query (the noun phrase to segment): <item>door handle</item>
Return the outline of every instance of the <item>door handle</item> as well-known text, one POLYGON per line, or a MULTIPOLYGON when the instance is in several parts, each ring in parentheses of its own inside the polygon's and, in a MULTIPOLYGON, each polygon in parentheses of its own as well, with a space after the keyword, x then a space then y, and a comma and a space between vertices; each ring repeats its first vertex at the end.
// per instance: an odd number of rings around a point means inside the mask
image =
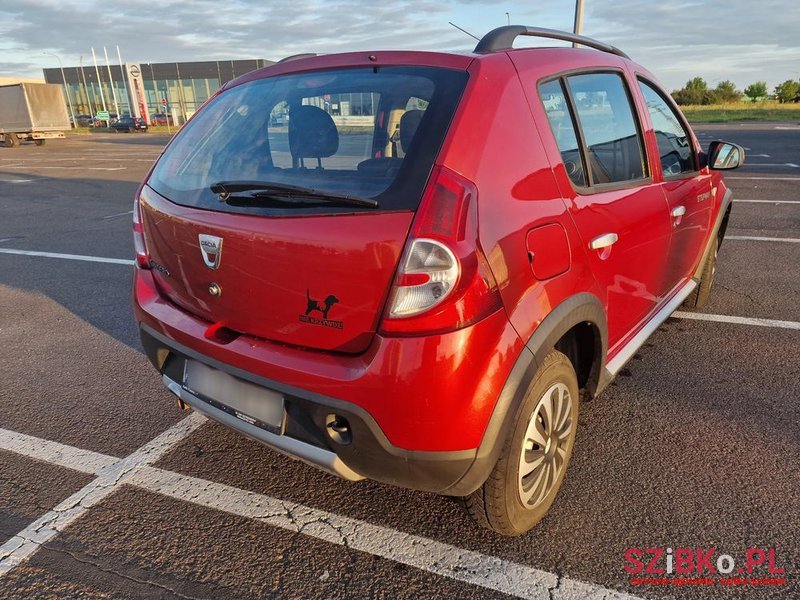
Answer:
POLYGON ((618 235, 615 233, 607 233, 599 236, 591 240, 590 245, 590 249, 597 250, 611 246, 618 241, 618 235))
POLYGON ((671 213, 672 217, 676 218, 681 217, 686 213, 686 209, 685 206, 681 205, 672 209, 671 213))

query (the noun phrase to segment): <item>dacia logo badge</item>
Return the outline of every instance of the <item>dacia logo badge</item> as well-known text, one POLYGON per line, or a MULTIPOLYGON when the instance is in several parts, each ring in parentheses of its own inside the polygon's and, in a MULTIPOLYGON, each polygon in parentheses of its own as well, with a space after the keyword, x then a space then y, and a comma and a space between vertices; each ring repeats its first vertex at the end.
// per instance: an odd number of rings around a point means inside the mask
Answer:
POLYGON ((199 234, 199 244, 204 262, 209 268, 216 269, 220 266, 223 238, 205 234, 199 234))

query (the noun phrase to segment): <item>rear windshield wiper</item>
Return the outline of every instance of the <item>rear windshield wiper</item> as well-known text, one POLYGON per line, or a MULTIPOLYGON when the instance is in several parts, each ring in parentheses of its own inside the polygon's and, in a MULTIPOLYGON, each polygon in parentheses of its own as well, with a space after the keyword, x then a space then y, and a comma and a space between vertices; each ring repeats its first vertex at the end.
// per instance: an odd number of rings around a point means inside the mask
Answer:
POLYGON ((241 199, 246 200, 248 205, 252 205, 260 199, 267 200, 272 199, 281 202, 304 204, 313 204, 315 200, 329 203, 377 208, 379 205, 377 200, 350 195, 285 184, 248 181, 222 181, 211 185, 210 190, 219 195, 221 201, 233 204, 230 200, 241 199))

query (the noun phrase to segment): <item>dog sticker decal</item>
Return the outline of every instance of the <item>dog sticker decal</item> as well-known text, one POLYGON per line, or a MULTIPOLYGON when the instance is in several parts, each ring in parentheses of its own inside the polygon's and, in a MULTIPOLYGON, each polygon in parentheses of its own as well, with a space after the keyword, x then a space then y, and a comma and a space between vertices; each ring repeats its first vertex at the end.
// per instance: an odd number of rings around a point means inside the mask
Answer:
POLYGON ((330 294, 322 301, 312 298, 309 287, 306 292, 306 308, 305 313, 299 316, 300 322, 339 329, 343 329, 344 325, 343 321, 332 320, 328 318, 329 313, 335 304, 339 303, 339 299, 334 294, 330 294), (321 319, 311 315, 315 311, 321 313, 321 319))

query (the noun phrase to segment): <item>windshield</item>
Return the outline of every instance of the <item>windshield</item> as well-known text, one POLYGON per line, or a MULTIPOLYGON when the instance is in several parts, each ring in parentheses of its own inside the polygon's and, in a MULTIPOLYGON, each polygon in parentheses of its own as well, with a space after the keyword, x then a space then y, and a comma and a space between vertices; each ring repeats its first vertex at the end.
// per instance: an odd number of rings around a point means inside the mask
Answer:
POLYGON ((433 163, 444 138, 467 79, 466 72, 424 67, 370 67, 319 71, 261 79, 242 84, 220 94, 184 127, 155 167, 148 184, 160 194, 179 204, 223 211, 272 214, 306 212, 351 212, 368 208, 334 204, 285 206, 225 205, 210 188, 220 181, 245 181, 310 188, 318 192, 377 200, 381 210, 412 210, 417 207, 433 163))

